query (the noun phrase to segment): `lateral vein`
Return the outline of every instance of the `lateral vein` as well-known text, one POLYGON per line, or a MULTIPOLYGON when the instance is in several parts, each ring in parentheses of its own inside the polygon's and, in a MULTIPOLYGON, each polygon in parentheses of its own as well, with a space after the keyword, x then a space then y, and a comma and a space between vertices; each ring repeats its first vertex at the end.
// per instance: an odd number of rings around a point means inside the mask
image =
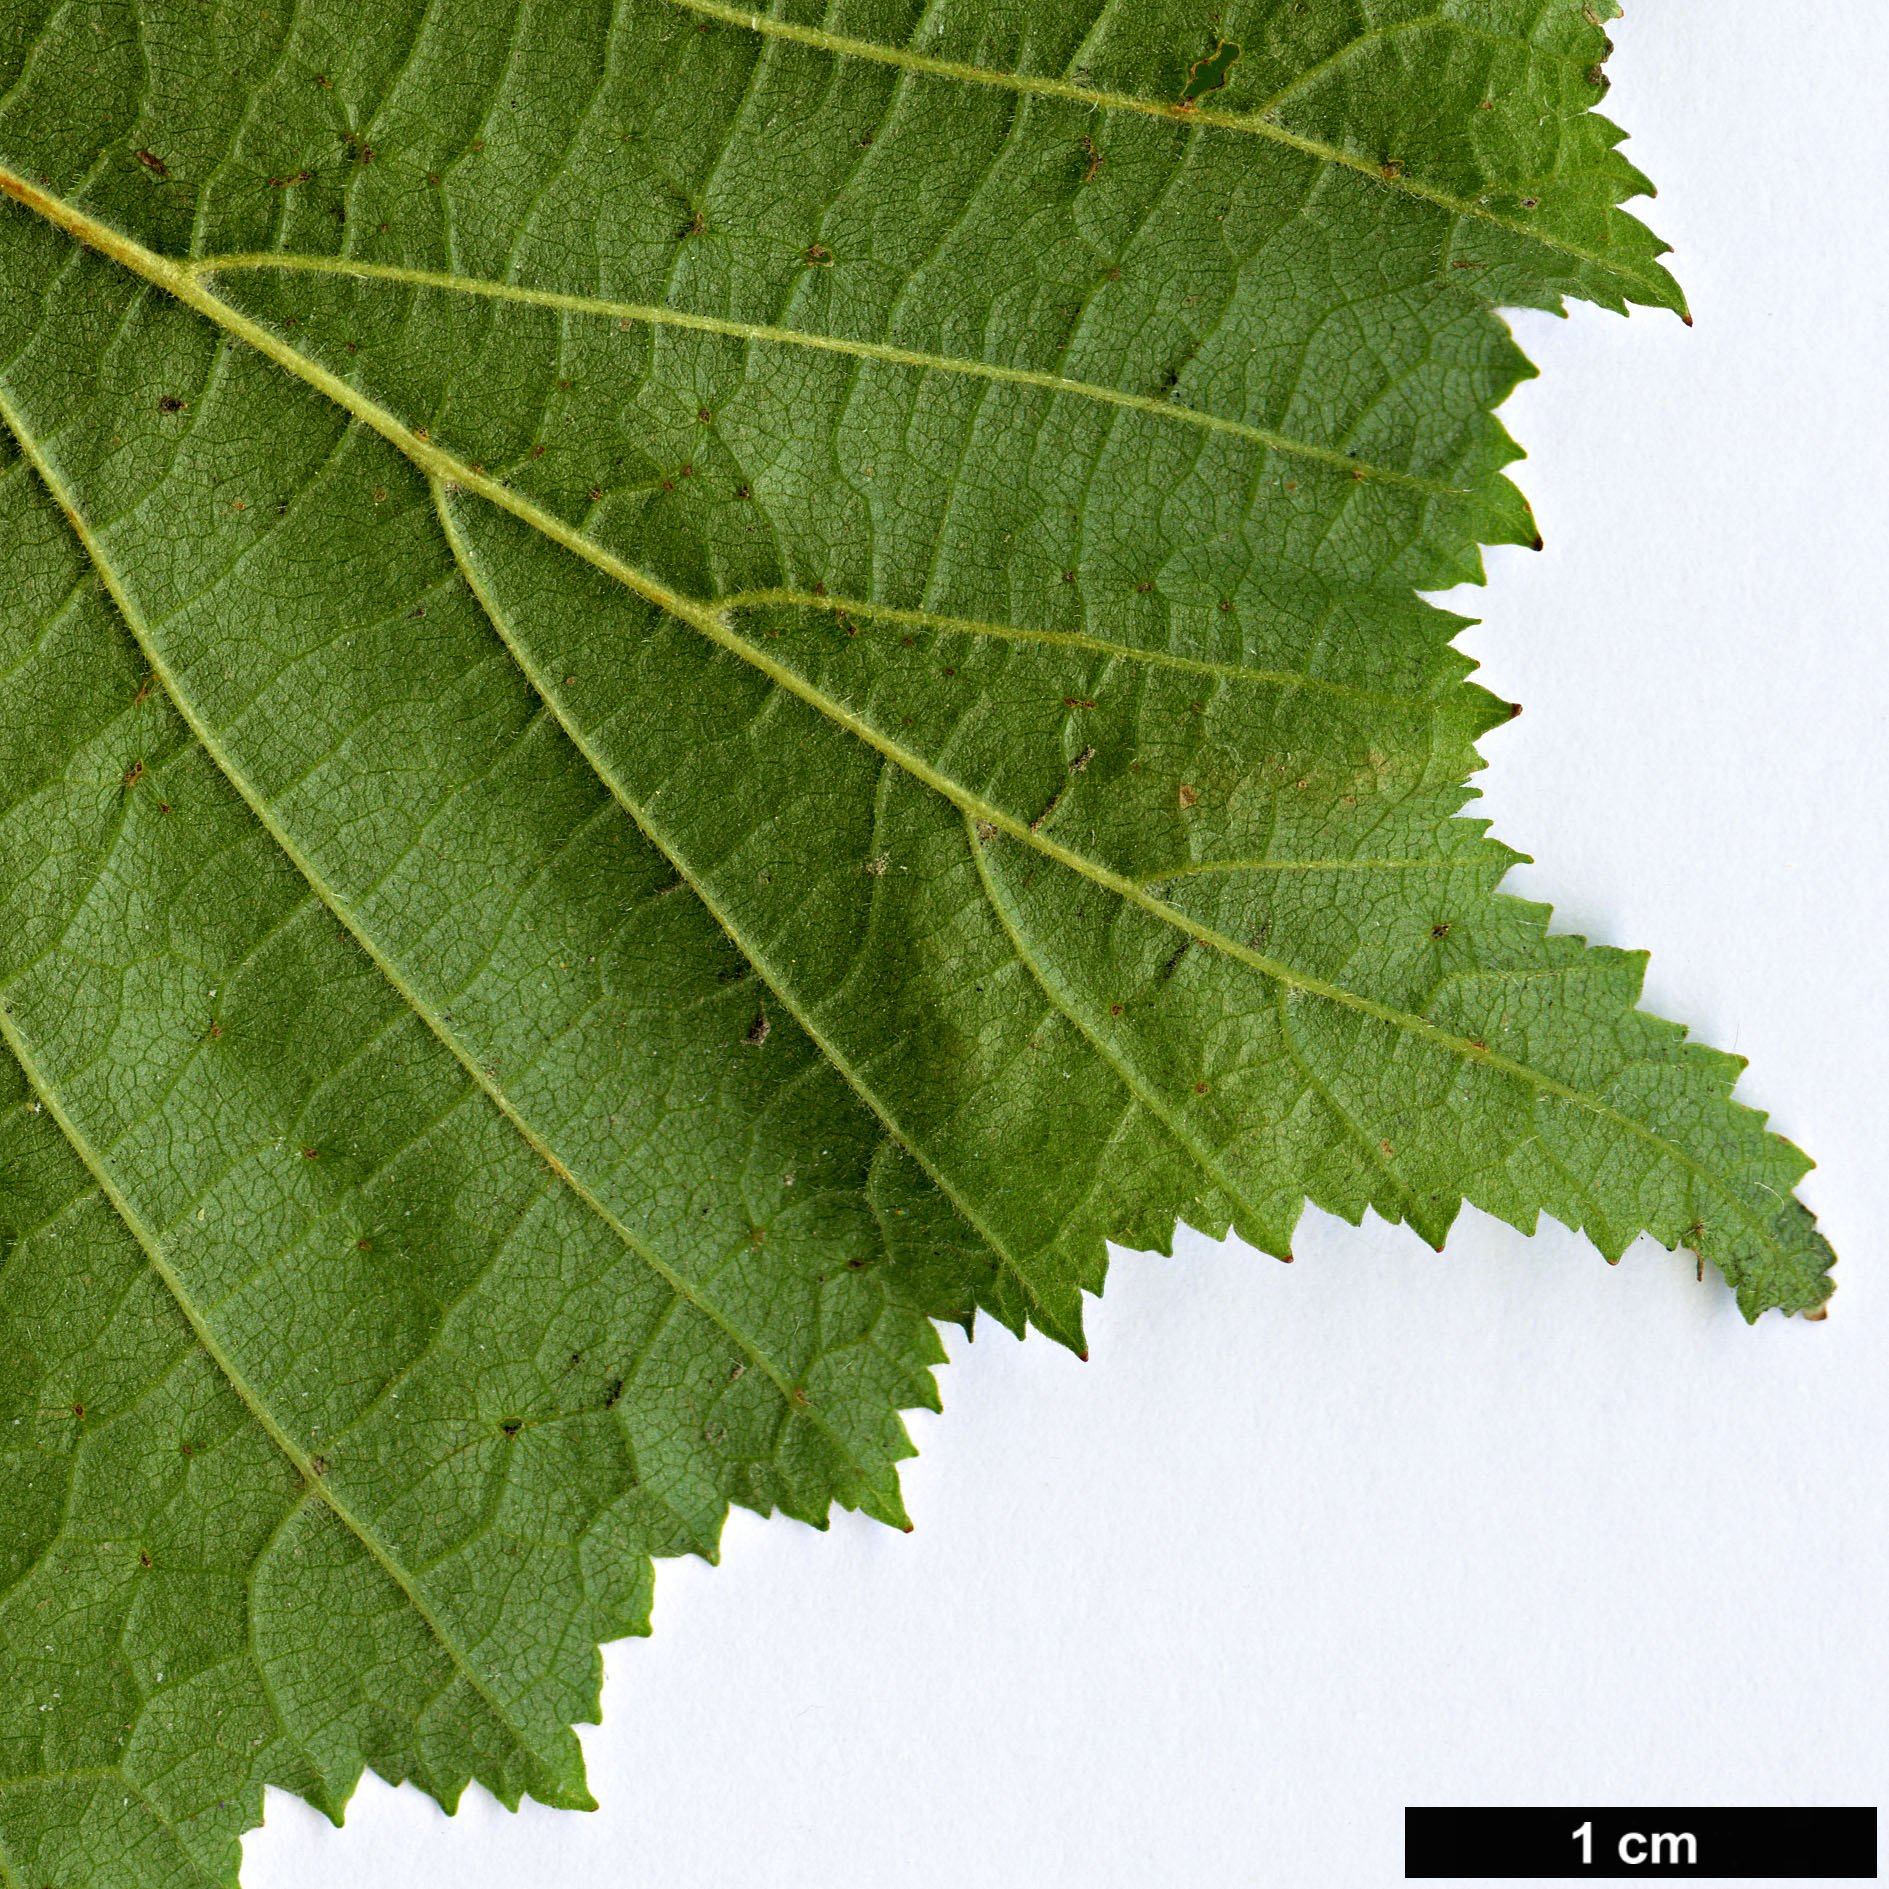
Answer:
POLYGON ((1114 405, 1260 444, 1267 449, 1429 496, 1470 498, 1472 490, 1420 477, 1267 429, 1173 402, 1039 370, 1023 369, 874 342, 675 310, 662 305, 616 301, 352 258, 264 251, 206 257, 179 265, 187 275, 201 279, 238 271, 270 270, 386 281, 652 326, 696 331, 734 338, 751 344, 786 345, 925 370, 961 375, 1114 405))
POLYGON ((1096 89, 1046 75, 1029 75, 940 58, 803 25, 716 0, 668 0, 676 8, 745 28, 760 35, 926 75, 1075 103, 1088 108, 1141 114, 1188 126, 1202 126, 1248 134, 1367 177, 1383 188, 1431 203, 1458 216, 1474 219, 1524 236, 1553 251, 1594 265, 1642 287, 1653 279, 1604 254, 1491 210, 1488 206, 1427 185, 1397 169, 1286 128, 1257 113, 1233 113, 1199 106, 1189 101, 1164 101, 1096 89))

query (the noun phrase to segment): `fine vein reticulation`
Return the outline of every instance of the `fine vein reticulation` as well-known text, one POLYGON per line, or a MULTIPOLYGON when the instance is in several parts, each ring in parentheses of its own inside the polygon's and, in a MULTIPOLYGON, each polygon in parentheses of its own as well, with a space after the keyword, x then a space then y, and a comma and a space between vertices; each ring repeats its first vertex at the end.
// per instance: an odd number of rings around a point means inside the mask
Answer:
POLYGON ((936 1319, 1033 1324, 1074 1347, 1110 1241, 1164 1249, 1178 1220, 1286 1256, 1303 1203, 1405 1221, 1438 1246, 1465 1199, 1527 1228, 1547 1211, 1615 1257, 1642 1231, 1715 1262, 1745 1308, 1821 1313, 1831 1255, 1791 1192, 1807 1162, 1730 1096, 1739 1066, 1637 1010, 1641 960, 1547 932, 1547 913, 1498 892, 1514 855, 1463 814, 1476 739, 1515 711, 1474 685, 1428 592, 1480 577, 1480 544, 1538 542, 1494 408, 1527 371, 1494 308, 1684 303, 1624 200, 1647 188, 1601 116, 1608 5, 1247 0, 1203 29, 1179 4, 726 7, 712 0, 364 12, 319 0, 272 18, 153 0, 75 9, 25 0, 0 36, 0 674, 0 1881, 228 1883, 268 1782, 339 1814, 364 1766, 432 1791, 588 1803, 572 1722, 596 1717, 599 1641, 647 1630, 652 1556, 713 1552, 728 1502, 822 1522, 835 1501, 901 1526, 902 1409, 935 1405, 936 1319))

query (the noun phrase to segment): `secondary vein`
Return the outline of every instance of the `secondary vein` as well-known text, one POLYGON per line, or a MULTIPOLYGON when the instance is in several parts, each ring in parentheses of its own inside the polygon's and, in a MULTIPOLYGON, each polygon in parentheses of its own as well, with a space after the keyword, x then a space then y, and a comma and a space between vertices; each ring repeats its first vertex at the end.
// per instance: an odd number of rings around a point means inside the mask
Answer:
POLYGON ((710 333, 757 344, 786 345, 930 371, 950 373, 1109 404, 1253 442, 1280 453, 1430 496, 1469 497, 1471 490, 1420 477, 1268 429, 1176 403, 1055 374, 911 349, 889 344, 693 313, 660 305, 617 301, 346 257, 264 251, 206 257, 179 265, 193 277, 262 270, 334 275, 423 287, 640 324, 710 333))
POLYGON ((1190 126, 1207 126, 1254 136, 1370 178, 1381 187, 1431 203, 1458 216, 1474 219, 1522 235, 1553 251, 1595 265, 1640 286, 1655 285, 1652 277, 1611 257, 1490 209, 1487 205, 1427 185, 1398 168, 1290 130, 1258 113, 1235 113, 1201 107, 1187 101, 1165 101, 1097 89, 1047 75, 1029 75, 940 58, 781 19, 718 0, 668 0, 679 9, 742 27, 759 35, 930 76, 1080 104, 1088 108, 1140 114, 1190 126))

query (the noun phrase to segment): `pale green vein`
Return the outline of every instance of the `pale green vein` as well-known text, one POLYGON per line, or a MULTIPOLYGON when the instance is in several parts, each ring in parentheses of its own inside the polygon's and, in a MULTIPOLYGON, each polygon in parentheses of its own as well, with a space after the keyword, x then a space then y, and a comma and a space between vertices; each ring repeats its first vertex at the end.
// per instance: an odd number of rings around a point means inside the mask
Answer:
POLYGON ((274 333, 213 294, 179 265, 0 167, 0 188, 74 236, 161 287, 342 407, 400 450, 431 479, 476 493, 736 655, 955 805, 1192 938, 1276 982, 1358 1012, 1459 1057, 1511 1076, 1532 1089, 1594 1113, 1657 1150, 1724 1198, 1764 1247, 1783 1256, 1777 1242, 1732 1188, 1671 1140, 1600 1099, 1456 1033, 1270 958, 1155 898, 1135 881, 1099 865, 978 797, 736 632, 725 611, 708 602, 688 598, 594 542, 536 503, 416 433, 351 384, 304 356, 274 333))
POLYGON ((1207 126, 1251 135, 1367 177, 1385 188, 1426 201, 1457 216, 1476 220, 1522 235, 1548 249, 1591 264, 1658 293, 1665 287, 1653 276, 1622 265, 1619 260, 1536 227, 1523 219, 1499 214, 1485 204, 1428 186, 1397 167, 1290 130, 1257 113, 1230 113, 1180 101, 1165 101, 1103 91, 1051 76, 1009 72, 936 57, 791 22, 716 0, 669 0, 678 8, 748 29, 760 35, 921 74, 1079 104, 1086 108, 1141 114, 1193 126, 1207 126))
POLYGON ((469 1685, 513 1739, 551 1792, 548 1802, 570 1801, 568 1794, 515 1725, 470 1658, 428 1604, 417 1580, 347 1505, 221 1345, 165 1253, 161 1241, 118 1184, 107 1162, 67 1111, 61 1094, 45 1073, 4 1003, 0 1003, 0 1036, 45 1107, 127 1229, 186 1320, 196 1340, 270 1440, 351 1533, 402 1592, 469 1685))
POLYGON ((207 257, 177 265, 189 276, 204 278, 240 271, 272 270, 384 281, 618 320, 623 323, 706 332, 753 344, 786 345, 929 371, 972 377, 1122 407, 1256 443, 1270 450, 1344 471, 1350 475, 1437 497, 1470 497, 1471 491, 1396 470, 1273 431, 1165 400, 1049 373, 915 350, 887 344, 680 311, 657 305, 616 301, 352 258, 265 251, 207 257))
POLYGON ((1086 633, 1048 630, 940 615, 926 611, 789 588, 745 591, 717 600, 717 607, 727 613, 764 606, 800 607, 932 631, 1063 647, 1110 659, 1170 669, 1248 685, 1312 691, 1392 709, 1435 709, 1443 705, 1430 699, 1362 690, 1297 671, 1250 667, 1110 641, 1086 633))
MULTIPOLYGON (((1429 1234, 1420 1221, 1417 1197, 1395 1168, 1392 1155, 1350 1114, 1304 1055, 1293 1032, 1290 1013, 1290 992, 1281 986, 1276 992, 1276 1006, 1281 1040, 1291 1061, 1348 1135, 1362 1148, 1368 1158, 1384 1175, 1403 1202, 1405 1215, 1411 1225, 1428 1239, 1429 1234)), ((1441 1251, 1441 1240, 1430 1241, 1441 1251)))
POLYGON ((1445 870, 1460 862, 1447 856, 1428 859, 1406 858, 1362 858, 1197 860, 1139 876, 1134 883, 1147 890, 1177 879, 1247 872, 1354 872, 1424 870, 1445 870))
MULTIPOLYGON (((0 417, 46 485, 97 571, 149 665, 201 746, 315 894, 359 944, 409 1009, 421 1020, 550 1172, 636 1257, 709 1322, 721 1329, 772 1381, 789 1411, 809 1422, 831 1441, 868 1487, 870 1480, 848 1444, 753 1336, 745 1331, 713 1300, 672 1267, 561 1160, 551 1143, 530 1123, 437 1009, 421 995, 333 886, 320 873, 194 705, 95 534, 77 510, 58 473, 1 391, 0 417)), ((908 1522, 898 1497, 876 1488, 870 1496, 874 1512, 902 1527, 908 1522)))
POLYGON ((747 961, 756 965, 772 994, 897 1141, 908 1152, 964 1220, 1015 1276, 1048 1330, 1067 1336, 1019 1262, 944 1174, 938 1171, 861 1073, 781 984, 760 970, 760 952, 705 883, 666 842, 658 826, 572 712, 553 676, 545 671, 514 632, 459 529, 442 485, 433 481, 434 504, 458 568, 495 631, 529 683, 589 766, 647 839, 664 856, 747 961))
POLYGON ((1162 1097, 1159 1090, 1085 1015, 1031 949, 1005 897, 1000 893, 987 863, 985 845, 968 813, 964 818, 967 842, 987 899, 1019 961, 1055 1007, 1112 1068, 1135 1101, 1155 1117, 1195 1163, 1224 1191, 1230 1201, 1250 1218, 1238 1231, 1277 1257, 1291 1258, 1283 1239, 1262 1230, 1265 1218, 1186 1119, 1162 1097))

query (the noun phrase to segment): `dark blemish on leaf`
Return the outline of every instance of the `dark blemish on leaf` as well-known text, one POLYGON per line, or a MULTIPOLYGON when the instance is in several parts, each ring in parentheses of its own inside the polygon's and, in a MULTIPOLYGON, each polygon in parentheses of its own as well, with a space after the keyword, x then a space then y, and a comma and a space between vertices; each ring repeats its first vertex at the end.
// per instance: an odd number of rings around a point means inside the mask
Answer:
POLYGON ((1380 173, 1386 181, 1395 181, 1402 177, 1405 167, 1403 161, 1399 159, 1386 159, 1379 165, 1380 173))
POLYGON ((1478 110, 1489 111, 1495 108, 1493 99, 1485 99, 1479 102, 1478 110))
POLYGON ((955 678, 958 672, 955 667, 947 667, 943 669, 942 674, 948 678, 955 678))
POLYGON ((371 1252, 373 1249, 372 1241, 368 1239, 364 1238, 357 1242, 357 1250, 364 1252, 371 1252))
POLYGON ((1204 707, 1202 703, 1197 701, 1190 701, 1189 706, 1191 712, 1197 713, 1204 713, 1204 707))
POLYGON ((796 1385, 790 1392, 791 1401, 798 1407, 804 1409, 810 1407, 810 1400, 805 1388, 796 1385))
POLYGON ((1164 980, 1171 979, 1180 962, 1194 941, 1190 938, 1185 938, 1164 964, 1161 975, 1164 980))
POLYGON ((705 406, 697 410, 697 420, 704 425, 712 424, 712 411, 705 406))
POLYGON ((1380 1139, 1379 1146, 1381 1152, 1386 1159, 1392 1158, 1394 1154, 1393 1144, 1387 1139, 1380 1139))
POLYGON ((1072 584, 1076 582, 1077 573, 1073 570, 1065 570, 1062 574, 1062 582, 1066 584, 1072 584))
POLYGON ((124 773, 122 779, 123 786, 128 789, 135 787, 145 774, 145 761, 139 757, 124 773))
POLYGON ((1153 587, 1150 581, 1140 582, 1136 587, 1137 594, 1146 594, 1150 593, 1153 587))
POLYGON ((1520 715, 1523 711, 1523 705, 1518 702, 1509 704, 1508 719, 1512 720, 1520 715))
POLYGON ((1537 552, 1544 550, 1544 539, 1538 531, 1533 541, 1531 548, 1537 552))
POLYGON ((974 823, 976 835, 981 844, 988 845, 994 842, 998 834, 998 828, 992 823, 985 820, 979 820, 974 823))
POLYGON ((74 1417, 82 1420, 85 1415, 85 1410, 82 1402, 75 1401, 71 1407, 74 1417))
POLYGON ((735 497, 739 500, 749 500, 752 496, 752 490, 750 485, 743 483, 736 488, 735 497))
POLYGON ((208 1034, 211 1040, 220 1040, 222 1033, 220 1022, 213 1021, 209 1028, 208 1034))
POLYGON ((192 1445, 187 1442, 180 1445, 182 1455, 189 1459, 194 1453, 194 1449, 192 1445))
POLYGON ((1076 698, 1064 697, 1064 707, 1082 709, 1093 709, 1097 705, 1094 698, 1076 698))
POLYGON ((332 81, 326 74, 316 74, 313 81, 318 85, 327 89, 332 89, 332 81))
POLYGON ((1087 167, 1081 181, 1085 185, 1093 182, 1103 164, 1103 155, 1091 136, 1085 135, 1078 140, 1079 147, 1087 157, 1087 167))
POLYGON ((426 615, 426 609, 424 604, 420 604, 408 613, 409 619, 422 618, 426 615))
POLYGON ((1233 606, 1230 600, 1226 599, 1221 599, 1218 604, 1218 608, 1221 613, 1227 613, 1231 612, 1233 606))
POLYGON ((867 130, 860 138, 859 142, 862 147, 868 147, 874 144, 874 135, 871 130, 867 130))
MULTIPOLYGON (((675 490, 673 480, 665 478, 660 483, 660 489, 666 492, 675 490)), ((601 498, 601 492, 593 489, 592 496, 596 498, 601 498)))
POLYGON ((602 1406, 606 1410, 612 1409, 621 1398, 624 1388, 624 1378, 618 1377, 611 1384, 606 1393, 602 1406))
POLYGON ((1124 1011, 1124 1006, 1119 1004, 1114 1004, 1109 1007, 1109 1014, 1113 1017, 1118 1017, 1122 1015, 1124 1011))
POLYGON ((171 809, 171 803, 159 802, 158 809, 159 813, 167 814, 171 809))
POLYGON ((316 1477, 324 1477, 328 1471, 328 1462, 324 1456, 317 1455, 311 1459, 310 1468, 316 1477))
POLYGON ((151 672, 144 680, 133 699, 131 706, 135 708, 141 705, 148 696, 155 681, 155 672, 151 672))
POLYGON ((280 189, 312 180, 314 174, 312 170, 304 168, 294 173, 281 176, 270 176, 267 181, 270 188, 280 189))
POLYGON ((1034 832, 1040 829, 1049 818, 1059 804, 1065 788, 1059 786, 1039 815, 1029 823, 1029 830, 1034 832))
POLYGON ((148 150, 140 148, 135 151, 136 160, 159 177, 168 177, 169 173, 166 163, 148 150))
POLYGON ((178 396, 168 394, 160 397, 157 403, 157 409, 160 413, 174 414, 185 410, 186 402, 178 396))
POLYGON ((811 594, 817 597, 823 597, 827 594, 823 581, 816 580, 811 587, 811 594))
POLYGON ((302 1157, 308 1160, 314 1160, 319 1158, 319 1149, 311 1146, 305 1146, 300 1149, 302 1157))
POLYGON ((151 1567, 152 1563, 148 1552, 141 1550, 139 1554, 139 1562, 142 1567, 147 1569, 151 1567))
POLYGON ((522 1427, 521 1419, 504 1419, 499 1426, 501 1431, 508 1440, 515 1439, 522 1427))
POLYGON ((1448 921, 1437 923, 1431 927, 1431 935, 1433 939, 1442 940, 1449 935, 1452 926, 1448 921))
POLYGON ((742 1040, 748 1046, 757 1048, 764 1044, 771 1030, 771 1023, 764 1009, 754 1019, 742 1040))
POLYGON ((1533 197, 1526 197, 1519 199, 1521 208, 1531 210, 1538 207, 1540 199, 1533 197))
POLYGON ((1207 1082, 1201 1081, 1194 1084, 1194 1093, 1198 1095, 1203 1095, 1207 1093, 1209 1086, 1207 1082))
POLYGON ((1085 746, 1081 753, 1070 762, 1070 773, 1080 773, 1085 772, 1095 752, 1093 746, 1085 746))
POLYGON ((1181 782, 1178 789, 1178 804, 1183 809, 1191 808, 1197 803, 1198 795, 1194 787, 1186 782, 1181 782))
POLYGON ((804 259, 807 264, 815 266, 823 266, 830 265, 833 259, 831 250, 819 243, 810 244, 804 254, 804 259))
POLYGON ((476 138, 469 144, 469 149, 475 153, 482 153, 485 147, 484 139, 476 138))
POLYGON ((692 463, 685 463, 680 468, 677 476, 681 479, 686 479, 693 476, 694 470, 692 463))
MULTIPOLYGON (((602 501, 603 495, 602 488, 594 486, 588 489, 588 496, 592 502, 602 501)), ((664 490, 673 490, 672 483, 664 481, 664 490)))
POLYGON ((908 634, 901 636, 899 640, 902 647, 909 648, 915 647, 915 638, 908 634))

